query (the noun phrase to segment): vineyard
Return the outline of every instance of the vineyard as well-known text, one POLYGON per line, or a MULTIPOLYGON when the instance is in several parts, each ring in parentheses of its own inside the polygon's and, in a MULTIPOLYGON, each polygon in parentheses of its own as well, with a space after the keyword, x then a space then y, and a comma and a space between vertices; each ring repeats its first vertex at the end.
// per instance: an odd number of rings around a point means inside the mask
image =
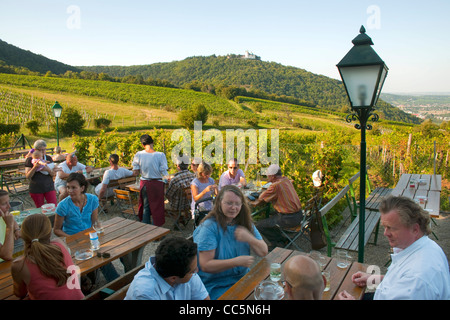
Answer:
MULTIPOLYGON (((261 128, 279 128, 279 163, 284 175, 291 177, 302 201, 309 199, 314 191, 310 175, 319 168, 325 175, 325 199, 331 199, 359 169, 359 155, 360 131, 344 121, 344 114, 307 107, 247 97, 238 97, 233 101, 210 94, 188 90, 87 80, 0 74, 0 123, 23 123, 37 119, 48 132, 53 132, 54 119, 51 109, 55 99, 71 101, 70 106, 79 109, 89 128, 92 124, 92 120, 101 117, 112 120, 112 128, 129 126, 126 132, 110 131, 95 131, 95 136, 76 136, 66 139, 66 146, 75 146, 80 162, 96 166, 106 166, 109 153, 115 152, 121 156, 121 164, 129 166, 136 151, 141 149, 139 137, 144 131, 150 133, 156 141, 155 150, 165 151, 172 173, 175 169, 171 158, 172 152, 179 142, 172 139, 173 129, 162 129, 163 124, 171 124, 178 110, 197 104, 204 104, 215 119, 225 119, 218 128, 223 135, 231 128, 250 128, 245 120, 258 114, 261 128), (50 94, 52 98, 44 98, 40 95, 26 92, 42 92, 50 94)), ((370 167, 368 172, 372 188, 378 186, 393 187, 402 173, 437 173, 443 176, 442 210, 450 210, 448 199, 449 161, 450 139, 448 130, 422 125, 416 125, 386 121, 380 121, 367 134, 367 163, 370 167)), ((248 164, 248 159, 241 166, 251 181, 264 166, 258 157, 257 164, 248 164)), ((213 164, 213 178, 218 178, 225 168, 224 163, 213 164)), ((211 141, 202 141, 202 150, 211 149, 211 141)), ((171 128, 177 129, 179 125, 175 122, 171 128)), ((267 154, 271 154, 271 145, 269 144, 267 154)), ((258 147, 265 141, 258 141, 258 147)), ((189 135, 194 136, 193 130, 189 135)))

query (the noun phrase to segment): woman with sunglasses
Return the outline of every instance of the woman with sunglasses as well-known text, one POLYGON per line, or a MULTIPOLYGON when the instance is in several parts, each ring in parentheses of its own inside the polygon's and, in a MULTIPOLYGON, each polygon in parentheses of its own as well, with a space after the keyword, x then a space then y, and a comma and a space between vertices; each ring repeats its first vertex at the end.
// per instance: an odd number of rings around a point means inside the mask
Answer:
POLYGON ((195 230, 193 236, 194 242, 198 244, 199 269, 198 273, 213 300, 218 298, 244 275, 248 272, 255 258, 250 254, 250 250, 260 257, 267 255, 268 251, 267 245, 254 225, 251 216, 251 212, 241 191, 237 186, 227 185, 221 189, 216 199, 214 207, 195 230))

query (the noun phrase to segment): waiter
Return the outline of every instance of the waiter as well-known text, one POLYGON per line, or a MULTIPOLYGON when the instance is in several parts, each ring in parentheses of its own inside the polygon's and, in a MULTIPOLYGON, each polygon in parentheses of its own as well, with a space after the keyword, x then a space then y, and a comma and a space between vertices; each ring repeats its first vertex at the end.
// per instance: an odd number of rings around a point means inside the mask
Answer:
POLYGON ((162 181, 162 177, 169 174, 167 173, 168 167, 166 157, 164 153, 155 151, 153 148, 153 140, 151 136, 146 133, 139 138, 144 148, 144 150, 137 152, 135 155, 132 163, 134 175, 140 175, 140 182, 139 215, 140 222, 141 221, 148 224, 152 223, 157 226, 162 226, 165 222, 164 197, 164 182, 162 181))

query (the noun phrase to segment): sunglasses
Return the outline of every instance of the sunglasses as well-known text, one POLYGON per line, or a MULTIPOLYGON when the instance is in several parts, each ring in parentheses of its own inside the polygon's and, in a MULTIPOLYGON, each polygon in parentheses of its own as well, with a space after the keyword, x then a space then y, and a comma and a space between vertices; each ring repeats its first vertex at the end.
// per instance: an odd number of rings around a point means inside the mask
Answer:
POLYGON ((239 167, 229 167, 229 169, 237 169, 239 167))
POLYGON ((108 258, 110 257, 110 253, 106 252, 97 252, 97 257, 102 258, 108 258))

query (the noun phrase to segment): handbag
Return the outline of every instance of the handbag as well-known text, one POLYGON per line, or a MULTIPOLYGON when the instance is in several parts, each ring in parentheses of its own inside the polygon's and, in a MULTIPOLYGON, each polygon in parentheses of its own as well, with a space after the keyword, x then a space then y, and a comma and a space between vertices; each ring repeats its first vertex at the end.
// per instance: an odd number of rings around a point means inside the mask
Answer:
POLYGON ((312 217, 310 231, 310 235, 311 245, 313 250, 318 250, 326 246, 327 242, 325 233, 320 212, 315 206, 312 213, 312 217))

